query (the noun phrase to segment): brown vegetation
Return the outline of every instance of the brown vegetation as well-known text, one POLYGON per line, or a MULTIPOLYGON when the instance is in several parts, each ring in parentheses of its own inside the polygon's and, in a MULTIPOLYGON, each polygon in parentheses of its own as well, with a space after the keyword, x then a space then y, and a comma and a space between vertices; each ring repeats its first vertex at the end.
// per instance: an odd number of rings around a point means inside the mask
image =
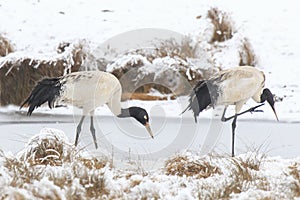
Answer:
POLYGON ((298 162, 296 162, 294 163, 288 167, 289 169, 289 175, 291 175, 294 179, 293 183, 291 185, 292 190, 295 195, 295 197, 300 197, 300 163, 298 162))
POLYGON ((0 35, 0 57, 3 57, 14 51, 13 47, 9 40, 2 35, 0 35))
POLYGON ((167 96, 158 96, 152 95, 145 93, 123 93, 122 96, 122 101, 129 100, 134 100, 132 99, 139 100, 165 100, 172 99, 172 100, 176 99, 176 96, 175 95, 167 96))
POLYGON ((84 157, 67 143, 63 139, 50 134, 46 136, 36 136, 30 141, 20 157, 5 156, 3 152, 0 152, 0 159, 3 164, 0 178, 6 182, 1 185, 10 190, 0 188, 0 199, 11 198, 26 199, 26 194, 32 198, 51 199, 121 199, 125 198, 136 199, 163 199, 167 196, 173 195, 177 197, 182 189, 187 188, 191 195, 200 199, 229 199, 243 197, 266 199, 290 199, 300 196, 299 188, 300 166, 296 159, 292 164, 278 160, 265 158, 262 154, 251 153, 233 158, 232 157, 216 155, 198 156, 190 153, 177 155, 167 160, 163 169, 145 172, 120 169, 116 169, 109 163, 107 158, 84 157), (53 150, 63 152, 67 149, 63 156, 56 156, 57 161, 47 158, 52 157, 53 150), (269 165, 276 168, 273 175, 269 171, 269 165), (33 157, 40 159, 34 159, 35 163, 32 165, 33 157), (2 176, 10 176, 5 180, 2 176), (44 159, 49 162, 40 162, 44 159), (169 193, 164 192, 170 189, 169 193))
POLYGON ((0 69, 0 105, 4 105, 11 104, 19 105, 26 99, 33 88, 40 79, 47 77, 56 77, 60 76, 69 71, 78 71, 82 63, 85 56, 81 45, 74 45, 74 47, 68 56, 63 56, 55 60, 37 60, 30 58, 21 58, 14 60, 7 60, 0 69))
MULTIPOLYGON (((123 66, 116 64, 116 68, 112 72, 120 81, 123 89, 125 93, 130 92, 149 93, 150 89, 153 88, 164 94, 176 93, 178 95, 187 94, 191 86, 195 85, 197 81, 203 79, 201 70, 195 69, 193 68, 193 64, 188 62, 188 58, 196 58, 196 50, 190 37, 186 37, 179 41, 172 39, 162 40, 153 48, 138 49, 134 51, 131 51, 121 57, 121 61, 125 57, 129 61, 126 63, 122 63, 123 66), (140 70, 141 67, 154 67, 148 65, 153 65, 157 68, 157 72, 143 73, 145 69, 140 70), (137 85, 134 91, 132 87, 137 85), (191 74, 189 78, 187 74, 191 74), (159 64, 156 63, 159 59, 159 64)), ((120 61, 116 59, 111 65, 114 65, 120 61)))
POLYGON ((33 137, 27 145, 27 147, 20 157, 20 160, 25 162, 32 166, 35 165, 43 165, 60 166, 65 162, 71 162, 72 157, 73 157, 75 152, 73 148, 70 144, 65 143, 58 135, 57 135, 52 134, 47 137, 42 138, 39 136, 33 137))
POLYGON ((175 58, 177 57, 186 61, 187 58, 195 58, 196 56, 196 50, 190 37, 186 36, 180 42, 175 40, 174 38, 159 41, 157 45, 153 48, 137 49, 133 51, 131 51, 127 54, 140 55, 144 57, 150 62, 157 58, 162 58, 166 57, 175 58))
POLYGON ((253 48, 249 40, 250 39, 244 38, 242 41, 242 43, 239 52, 240 60, 239 65, 242 66, 255 66, 257 63, 257 57, 254 52, 253 48))
MULTIPOLYGON (((155 49, 155 51, 153 59, 156 58, 160 57, 161 58, 168 56, 172 58, 177 57, 178 57, 186 61, 187 58, 194 58, 196 57, 194 45, 193 47, 192 43, 192 39, 188 37, 186 37, 179 43, 177 42, 173 39, 166 40, 161 42, 155 49)), ((151 62, 151 58, 147 58, 150 60, 151 62)))
POLYGON ((204 157, 198 160, 194 160, 190 159, 186 156, 177 156, 175 157, 170 159, 166 161, 165 166, 166 174, 168 175, 187 176, 191 176, 195 178, 207 178, 215 174, 220 174, 222 173, 220 169, 216 166, 212 165, 206 157, 204 157))
POLYGON ((215 7, 214 7, 209 10, 208 9, 207 18, 209 18, 214 26, 214 30, 213 35, 211 39, 210 43, 218 42, 222 42, 228 40, 232 38, 234 33, 236 32, 233 22, 229 14, 223 11, 222 11, 215 7))
MULTIPOLYGON (((214 187, 210 188, 206 185, 200 186, 201 190, 213 190, 213 192, 210 192, 206 195, 199 194, 199 198, 212 199, 229 199, 235 194, 239 194, 244 191, 246 191, 251 187, 255 188, 259 190, 268 191, 270 190, 270 186, 267 177, 259 175, 260 167, 263 162, 265 162, 265 156, 255 153, 251 153, 246 156, 240 157, 228 157, 218 156, 213 158, 223 160, 222 164, 227 168, 229 173, 222 183, 223 187, 217 187, 219 188, 214 187)), ((264 199, 272 199, 269 195, 264 199)))
MULTIPOLYGON (((67 199, 98 198, 110 192, 106 188, 105 180, 103 175, 104 173, 102 169, 106 167, 108 160, 104 158, 98 158, 94 157, 88 158, 83 157, 77 152, 73 146, 67 143, 64 138, 54 132, 43 133, 32 138, 18 157, 11 157, 5 156, 3 152, 0 156, 3 160, 3 166, 10 171, 12 178, 9 185, 20 190, 24 189, 30 192, 34 197, 44 199, 61 199, 61 189, 66 190, 65 192, 67 199), (45 187, 44 182, 46 182, 50 187, 44 193, 45 187), (41 185, 34 185, 34 182, 39 182, 41 185), (77 179, 79 181, 78 185, 74 185, 77 179), (65 170, 66 165, 68 167, 69 171, 65 170)), ((10 194, 21 199, 25 197, 16 191, 17 192, 10 194)), ((3 198, 0 194, 0 199, 3 198)))
MULTIPOLYGON (((191 87, 196 84, 197 81, 203 79, 201 70, 195 69, 193 68, 192 64, 187 62, 187 57, 186 56, 191 54, 190 52, 186 52, 183 47, 176 43, 167 41, 165 47, 159 46, 161 47, 154 49, 138 50, 127 55, 129 58, 133 56, 135 60, 133 63, 130 59, 127 63, 123 63, 124 66, 113 69, 111 73, 115 75, 120 80, 124 93, 131 93, 135 92, 144 93, 149 93, 152 88, 157 90, 163 94, 169 94, 174 93, 177 95, 184 95, 189 93, 191 87), (157 67, 156 71, 151 70, 149 74, 146 69, 140 69, 142 68, 153 67, 157 67), (152 62, 156 59, 162 59, 160 64, 152 62), (140 56, 135 56, 136 54, 140 56)), ((114 62, 118 63, 118 59, 114 62)))
MULTIPOLYGON (((172 99, 179 95, 186 95, 190 93, 192 87, 200 80, 209 78, 213 73, 215 69, 219 70, 219 63, 214 63, 214 53, 212 49, 216 52, 222 51, 224 47, 218 43, 231 39, 237 31, 229 13, 223 11, 215 7, 213 7, 208 10, 206 18, 210 20, 214 27, 213 34, 210 41, 212 47, 202 50, 208 52, 203 58, 199 54, 199 50, 201 41, 196 42, 192 37, 187 36, 180 41, 173 39, 162 40, 153 48, 138 49, 127 53, 123 56, 137 56, 134 62, 122 63, 124 66, 115 68, 111 73, 115 75, 120 81, 124 92, 123 99, 162 100, 167 98, 155 97, 146 94, 153 88, 164 94, 173 94, 172 99), (148 64, 153 65, 158 65, 152 61, 161 59, 162 61, 155 72, 147 73, 143 73, 146 69, 140 69, 148 64), (192 58, 202 60, 211 60, 211 68, 209 69, 200 62, 197 66, 190 62, 192 58), (143 93, 146 95, 134 94, 129 97, 127 93, 143 93)), ((41 79, 47 77, 57 77, 71 71, 78 71, 86 57, 86 52, 83 51, 83 44, 74 44, 70 42, 61 42, 56 49, 57 59, 53 60, 42 60, 28 57, 13 59, 7 59, 7 61, 0 63, 0 105, 4 105, 11 104, 20 105, 28 95, 37 82, 41 79)), ((239 65, 249 65, 253 66, 257 64, 257 58, 248 39, 244 38, 238 50, 239 56, 239 65)), ((89 55, 90 59, 96 63, 94 68, 90 68, 86 65, 86 70, 97 69, 105 70, 108 63, 112 66, 120 60, 109 61, 104 58, 96 58, 95 55, 89 55)), ((13 51, 12 46, 6 38, 0 36, 0 55, 4 56, 13 51)))

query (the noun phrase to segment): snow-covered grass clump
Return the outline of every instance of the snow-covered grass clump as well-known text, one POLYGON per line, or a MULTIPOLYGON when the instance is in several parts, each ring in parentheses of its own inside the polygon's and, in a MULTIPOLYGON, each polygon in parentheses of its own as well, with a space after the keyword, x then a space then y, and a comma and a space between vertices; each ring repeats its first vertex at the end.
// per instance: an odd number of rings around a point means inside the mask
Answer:
MULTIPOLYGON (((113 158, 102 156, 94 156, 71 145, 62 131, 46 128, 38 134, 31 138, 23 150, 16 156, 1 152, 0 163, 0 199, 175 199, 292 199, 300 196, 300 159, 294 159, 286 160, 274 157, 267 157, 256 152, 250 152, 240 155, 235 158, 213 154, 204 156, 200 156, 192 152, 184 151, 166 159, 159 169, 147 170, 137 170, 140 166, 133 167, 129 170, 121 167, 114 166, 113 158)), ((124 159, 122 162, 129 162, 124 159)))
POLYGON ((14 50, 13 46, 9 40, 4 36, 1 33, 0 36, 0 57, 2 57, 8 55, 8 54, 13 52, 14 50))
MULTIPOLYGON (((106 41, 93 41, 89 38, 81 38, 69 39, 61 41, 56 44, 51 43, 52 49, 45 50, 42 46, 37 50, 33 50, 29 48, 22 50, 16 48, 16 51, 8 54, 0 58, 0 63, 1 93, 3 94, 0 100, 1 105, 13 104, 18 105, 25 99, 36 82, 45 77, 53 77, 80 70, 101 70, 113 73, 120 81, 122 85, 124 93, 132 93, 136 92, 149 93, 150 89, 155 89, 164 94, 174 94, 174 96, 179 96, 189 94, 193 86, 200 80, 209 78, 215 72, 221 69, 241 65, 256 65, 256 57, 253 56, 254 52, 250 47, 250 41, 243 36, 234 26, 234 19, 232 19, 230 14, 217 8, 210 8, 202 13, 204 19, 198 19, 200 27, 198 33, 189 33, 185 35, 180 33, 175 33, 166 29, 138 29, 134 32, 123 33, 119 38, 112 35, 110 40, 106 41), (139 38, 149 37, 149 41, 145 44, 132 35, 128 38, 125 37, 131 34, 138 34, 139 38), (129 40, 127 45, 122 50, 122 43, 125 39, 129 40), (246 40, 249 48, 244 48, 246 40), (136 48, 129 46, 133 42, 136 48), (14 83, 16 87, 8 88, 14 83)), ((59 11, 60 15, 64 15, 64 12, 59 11)))
POLYGON ((84 40, 77 40, 72 43, 68 42, 58 44, 56 50, 49 52, 16 51, 8 54, 4 57, 0 57, 0 88, 1 92, 0 105, 6 105, 11 104, 20 105, 28 95, 38 81, 46 77, 57 77, 73 71, 77 71, 82 65, 88 53, 87 42, 84 40))

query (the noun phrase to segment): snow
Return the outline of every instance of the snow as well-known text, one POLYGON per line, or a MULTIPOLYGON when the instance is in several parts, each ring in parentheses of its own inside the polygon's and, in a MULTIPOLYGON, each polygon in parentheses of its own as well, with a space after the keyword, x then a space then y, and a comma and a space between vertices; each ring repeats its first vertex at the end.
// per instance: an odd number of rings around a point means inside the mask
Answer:
MULTIPOLYGON (((168 29, 179 33, 176 35, 185 34, 194 37, 208 38, 209 23, 203 19, 206 11, 212 5, 231 13, 238 32, 232 39, 224 43, 228 51, 223 51, 215 54, 216 62, 225 68, 234 66, 238 63, 236 52, 240 41, 244 36, 249 39, 259 59, 259 67, 267 74, 266 86, 279 97, 283 98, 283 102, 277 102, 276 107, 280 121, 298 122, 300 118, 300 105, 297 101, 300 97, 299 87, 300 83, 298 78, 299 70, 296 66, 299 61, 299 39, 297 35, 298 30, 296 24, 300 24, 297 16, 297 10, 291 1, 285 2, 279 1, 273 4, 272 9, 267 9, 263 3, 233 1, 229 3, 218 1, 214 3, 203 1, 194 1, 186 4, 180 1, 174 1, 166 7, 161 6, 157 7, 155 2, 146 1, 142 4, 138 1, 122 4, 115 2, 105 1, 100 4, 97 0, 86 2, 79 0, 75 2, 66 1, 62 2, 34 1, 29 0, 20 2, 6 1, 1 3, 0 31, 6 35, 14 44, 17 51, 4 59, 12 60, 21 59, 25 57, 40 60, 47 58, 54 61, 57 56, 54 52, 58 44, 63 41, 71 41, 86 40, 91 51, 96 50, 109 38, 128 31, 148 27, 168 29), (199 20, 195 17, 199 15, 203 16, 199 20), (127 9, 123 9, 123 4, 127 5, 127 9), (182 17, 178 17, 178 13, 182 13, 182 17), (102 12, 107 9, 112 12, 102 12), (156 12, 155 18, 151 13, 156 12), (256 12, 250 12, 251 8, 256 12)), ((274 120, 273 115, 265 108, 265 114, 256 116, 260 119, 274 120)), ((201 43, 199 50, 209 48, 206 43, 201 43)), ((108 72, 117 66, 119 61, 108 67, 108 72)), ((150 72, 156 71, 158 69, 143 67, 150 72)), ((197 63, 204 67, 211 66, 211 64, 197 63)), ((177 110, 173 114, 177 115, 181 110, 177 110)), ((211 116, 210 112, 202 116, 211 116)), ((170 101, 171 108, 175 102, 170 101)), ((69 111, 60 109, 62 113, 69 111)), ((52 110, 54 114, 60 112, 52 110)))
MULTIPOLYGON (((256 0, 252 1, 221 1, 195 0, 187 2, 176 0, 171 2, 154 0, 150 1, 126 0, 122 1, 97 0, 85 1, 81 0, 65 1, 12 0, 0 2, 0 33, 5 35, 14 45, 16 52, 9 55, 5 58, 0 58, 0 67, 7 61, 14 61, 26 58, 38 60, 49 60, 54 62, 61 56, 69 60, 69 50, 61 55, 55 53, 59 42, 87 41, 89 53, 96 55, 99 48, 105 46, 106 42, 113 37, 134 30, 146 28, 165 29, 184 35, 188 35, 192 38, 206 41, 210 39, 211 24, 204 17, 209 7, 215 6, 231 13, 238 33, 234 35, 233 39, 223 43, 224 51, 216 51, 207 43, 200 43, 197 55, 206 58, 206 50, 213 54, 214 62, 218 67, 228 68, 238 64, 237 51, 240 47, 240 42, 244 37, 248 38, 258 58, 258 67, 266 73, 266 85, 277 97, 283 99, 275 104, 280 123, 300 123, 300 81, 299 77, 300 71, 300 37, 298 36, 300 20, 298 16, 299 9, 296 3, 291 0, 269 2, 256 0)), ((186 152, 179 154, 186 156, 195 161, 206 159, 211 163, 220 167, 222 174, 217 174, 205 179, 198 179, 191 177, 184 177, 166 175, 163 168, 151 170, 140 169, 135 164, 124 164, 119 168, 104 167, 99 172, 95 169, 90 171, 81 165, 79 171, 83 169, 78 177, 72 174, 72 165, 68 163, 62 166, 49 167, 45 169, 49 176, 28 183, 24 188, 17 188, 12 186, 13 174, 3 164, 4 158, 0 155, 0 198, 15 198, 33 199, 38 192, 40 198, 58 198, 63 199, 68 195, 77 193, 82 199, 87 187, 94 187, 92 182, 83 186, 80 180, 85 175, 90 173, 105 178, 105 186, 116 195, 107 198, 122 198, 134 199, 138 198, 183 199, 213 198, 213 194, 218 192, 234 179, 232 173, 233 167, 230 158, 222 156, 204 158, 194 153, 186 152), (49 178, 51 173, 60 176, 70 173, 72 182, 69 188, 60 188, 49 178)), ((290 199, 298 197, 293 196, 293 186, 299 187, 299 180, 289 174, 293 165, 299 174, 300 157, 285 159, 278 157, 265 157, 251 152, 239 155, 237 159, 245 160, 249 158, 262 161, 259 171, 250 170, 250 174, 256 177, 258 181, 252 181, 242 184, 243 192, 230 194, 229 199, 261 199, 265 198, 278 199, 290 199), (259 182, 268 181, 266 188, 259 188, 259 182)), ((140 106, 146 108, 153 117, 162 117, 179 119, 181 111, 186 107, 188 97, 181 97, 175 100, 159 101, 140 101, 136 100, 123 102, 123 106, 140 106)), ((36 110, 36 114, 51 115, 80 115, 81 109, 70 106, 51 109, 42 107, 36 110)), ((270 126, 274 126, 275 117, 270 108, 267 104, 263 107, 264 113, 249 114, 241 116, 241 120, 253 121, 264 120, 270 121, 270 126)), ((128 57, 123 56, 113 63, 107 67, 109 72, 127 62, 135 62, 140 58, 144 63, 149 64, 142 56, 136 56, 136 60, 132 60, 133 56, 128 57)), ((67 138, 62 131, 52 129, 43 129, 39 135, 40 139, 49 137, 54 134, 59 136, 60 140, 68 142, 67 138)), ((26 109, 11 105, 6 107, 1 107, 0 112, 8 115, 14 113, 25 113, 26 109)), ((210 60, 195 60, 191 58, 190 62, 197 66, 209 69, 212 65, 210 60)), ((96 116, 113 116, 105 105, 96 109, 96 116)), ((210 119, 216 114, 212 109, 202 112, 200 119, 210 119)), ((114 45, 110 50, 115 52, 115 46, 126 47, 126 41, 114 45)), ((158 68, 147 68, 147 73, 160 71, 158 68)), ((91 152, 82 152, 82 157, 92 157, 91 152)), ((20 155, 32 147, 29 142, 20 155)), ((252 101, 248 101, 245 108, 256 104, 252 101)), ((160 64, 164 66, 164 59, 154 61, 160 64)), ((6 157, 14 158, 13 154, 5 153, 6 157)), ((276 141, 285 141, 284 137, 278 137, 276 141)), ((187 117, 192 119, 192 113, 186 113, 187 117)), ((167 63, 177 62, 168 58, 167 63)), ((217 118, 220 118, 221 108, 219 109, 217 118)), ((228 115, 234 112, 230 108, 228 115)), ((188 72, 187 77, 192 78, 188 72)))
POLYGON ((115 62, 113 62, 113 64, 107 66, 106 70, 109 72, 111 72, 116 69, 121 68, 127 67, 126 66, 127 64, 131 66, 134 65, 138 64, 139 60, 140 61, 145 65, 151 65, 149 61, 144 57, 140 55, 127 55, 123 56, 115 62))
MULTIPOLYGON (((194 152, 187 151, 183 151, 164 161, 160 168, 145 171, 135 164, 131 163, 131 168, 119 168, 114 165, 114 158, 102 161, 102 167, 92 168, 84 162, 81 158, 98 159, 92 155, 88 155, 86 151, 80 151, 71 156, 70 160, 61 160, 62 164, 52 166, 40 164, 36 165, 20 160, 14 156, 2 155, 4 165, 1 165, 1 178, 0 197, 13 198, 20 196, 31 199, 33 198, 68 199, 76 196, 82 198, 103 198, 114 199, 125 198, 132 199, 143 198, 150 199, 154 198, 163 199, 204 199, 208 198, 253 199, 269 198, 290 199, 298 195, 297 190, 299 186, 299 180, 300 158, 284 159, 277 157, 270 157, 254 152, 239 155, 234 158, 214 154, 202 156, 194 152), (201 167, 203 176, 197 171, 197 167, 201 167), (14 181, 18 181, 18 185, 14 186, 14 181), (25 181, 27 177, 31 181, 25 181), (19 173, 22 172, 23 176, 19 173)), ((42 131, 41 136, 47 132, 49 139, 58 135, 62 136, 58 142, 68 143, 68 140, 61 131, 53 129, 47 129, 42 131)), ((122 160, 126 163, 130 163, 130 160, 122 160)), ((33 139, 39 137, 38 133, 33 139)), ((41 148, 43 143, 39 143, 41 148)))

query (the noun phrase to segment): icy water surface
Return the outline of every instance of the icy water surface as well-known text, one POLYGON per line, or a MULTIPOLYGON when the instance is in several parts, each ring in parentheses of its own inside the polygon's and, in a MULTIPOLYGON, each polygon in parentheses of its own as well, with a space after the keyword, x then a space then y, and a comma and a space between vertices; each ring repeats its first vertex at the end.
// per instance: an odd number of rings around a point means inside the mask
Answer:
MULTIPOLYGON (((165 158, 184 149, 188 149, 199 152, 204 154, 213 151, 222 154, 231 154, 231 122, 222 123, 219 119, 212 120, 199 118, 197 125, 192 118, 172 118, 152 117, 151 123, 155 138, 151 139, 145 129, 133 119, 120 119, 108 116, 98 116, 94 118, 98 144, 101 148, 97 151, 112 155, 116 158, 128 158, 137 156, 141 159, 152 159, 165 158)), ((236 133, 236 154, 244 153, 250 150, 254 151, 257 150, 268 155, 279 156, 286 158, 291 158, 300 156, 300 123, 288 123, 272 121, 248 121, 244 119, 238 121, 236 133)), ((0 149, 15 153, 21 150, 29 139, 29 138, 38 133, 44 127, 59 129, 65 132, 71 143, 74 142, 76 126, 81 116, 57 115, 34 115, 29 117, 19 114, 8 114, 0 113, 0 149)), ((89 118, 86 118, 80 138, 80 146, 89 150, 95 151, 90 132, 89 131, 89 118)))

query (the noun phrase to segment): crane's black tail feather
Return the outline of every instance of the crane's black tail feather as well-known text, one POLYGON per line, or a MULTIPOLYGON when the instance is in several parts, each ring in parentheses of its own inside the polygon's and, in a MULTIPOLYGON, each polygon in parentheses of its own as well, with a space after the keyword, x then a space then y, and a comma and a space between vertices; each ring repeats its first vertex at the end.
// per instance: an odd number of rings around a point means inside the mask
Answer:
POLYGON ((206 108, 211 104, 211 99, 209 90, 206 81, 199 81, 195 87, 194 87, 193 91, 190 95, 189 101, 189 105, 187 107, 182 113, 183 113, 188 110, 192 110, 194 114, 195 122, 197 122, 197 117, 201 111, 202 111, 206 108))
POLYGON ((57 97, 59 96, 61 87, 60 78, 47 78, 38 82, 38 83, 32 91, 28 98, 26 99, 20 107, 21 108, 26 104, 28 104, 29 108, 27 114, 28 115, 30 116, 34 110, 35 109, 43 104, 43 103, 48 102, 48 107, 52 108, 57 97))

